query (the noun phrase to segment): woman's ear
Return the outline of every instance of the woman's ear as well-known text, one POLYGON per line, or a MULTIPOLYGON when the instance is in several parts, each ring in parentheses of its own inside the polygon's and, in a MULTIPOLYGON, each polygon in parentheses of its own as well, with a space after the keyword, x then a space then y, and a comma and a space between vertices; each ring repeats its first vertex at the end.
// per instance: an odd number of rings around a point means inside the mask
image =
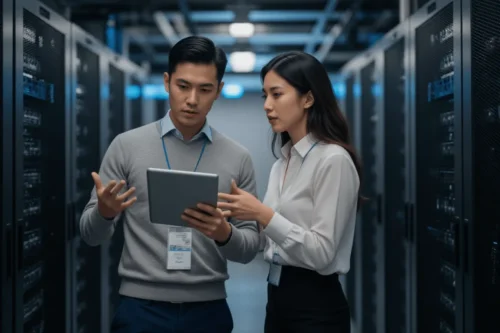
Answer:
POLYGON ((307 109, 311 108, 314 104, 314 97, 311 91, 310 91, 305 95, 305 99, 304 108, 307 109))

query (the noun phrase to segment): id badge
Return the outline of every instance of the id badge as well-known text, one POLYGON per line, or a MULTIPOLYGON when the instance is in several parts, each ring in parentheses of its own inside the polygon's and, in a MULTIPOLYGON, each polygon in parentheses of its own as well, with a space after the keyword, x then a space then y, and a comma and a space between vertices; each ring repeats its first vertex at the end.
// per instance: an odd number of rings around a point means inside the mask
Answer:
POLYGON ((168 239, 168 244, 167 267, 168 270, 191 270, 192 240, 192 230, 188 228, 183 228, 173 227, 169 228, 168 239))
POLYGON ((281 275, 281 270, 282 266, 277 264, 272 263, 271 265, 270 263, 270 268, 268 278, 268 282, 274 286, 279 286, 280 279, 281 275))
POLYGON ((270 264, 270 268, 268 278, 268 282, 273 285, 275 286, 279 286, 280 279, 281 275, 281 270, 282 266, 279 263, 279 256, 276 252, 275 254, 274 252, 272 261, 274 261, 270 264))

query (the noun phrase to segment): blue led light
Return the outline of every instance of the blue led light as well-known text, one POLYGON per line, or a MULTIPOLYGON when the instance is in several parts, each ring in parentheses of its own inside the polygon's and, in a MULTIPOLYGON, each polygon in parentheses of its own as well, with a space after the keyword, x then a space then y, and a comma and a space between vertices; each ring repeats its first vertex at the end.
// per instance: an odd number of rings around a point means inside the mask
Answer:
POLYGON ((244 94, 244 89, 242 85, 236 84, 225 84, 222 90, 222 96, 225 98, 232 99, 236 99, 241 98, 244 94))

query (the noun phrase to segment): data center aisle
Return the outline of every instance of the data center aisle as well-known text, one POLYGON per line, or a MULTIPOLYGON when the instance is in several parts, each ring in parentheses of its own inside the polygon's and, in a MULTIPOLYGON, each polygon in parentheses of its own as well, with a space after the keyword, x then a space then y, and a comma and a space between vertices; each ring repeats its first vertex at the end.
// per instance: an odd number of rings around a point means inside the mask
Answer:
POLYGON ((233 333, 258 333, 263 332, 265 315, 265 309, 267 298, 267 284, 266 279, 269 265, 263 259, 262 251, 255 258, 251 263, 244 265, 232 262, 229 262, 228 267, 230 277, 226 284, 228 296, 228 301, 232 314, 234 322, 234 328, 233 333))

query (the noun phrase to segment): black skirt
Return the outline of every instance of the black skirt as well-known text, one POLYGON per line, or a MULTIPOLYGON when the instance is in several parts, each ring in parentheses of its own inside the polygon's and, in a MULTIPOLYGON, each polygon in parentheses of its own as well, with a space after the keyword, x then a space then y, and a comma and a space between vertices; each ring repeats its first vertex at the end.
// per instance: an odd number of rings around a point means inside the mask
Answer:
POLYGON ((314 271, 290 266, 282 266, 280 282, 278 288, 268 283, 268 302, 266 308, 265 333, 350 333, 350 313, 348 304, 340 283, 337 274, 323 276, 314 271))

